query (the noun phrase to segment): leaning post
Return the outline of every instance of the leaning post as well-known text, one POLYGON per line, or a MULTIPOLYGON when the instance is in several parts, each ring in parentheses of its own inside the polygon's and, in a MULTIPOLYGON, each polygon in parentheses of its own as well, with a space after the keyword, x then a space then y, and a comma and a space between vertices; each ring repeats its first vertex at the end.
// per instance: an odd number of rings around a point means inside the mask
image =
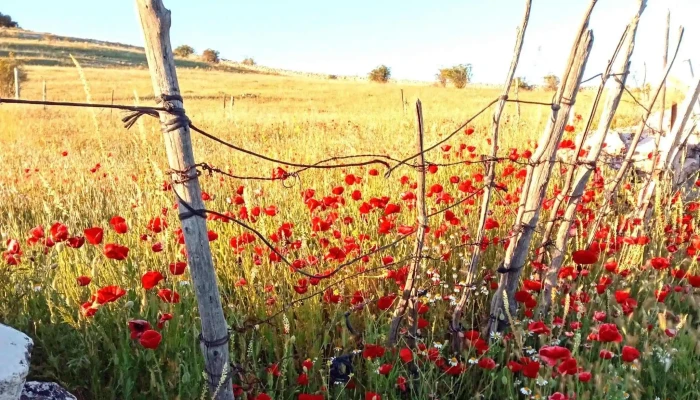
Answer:
MULTIPOLYGON (((173 188, 177 199, 190 269, 201 321, 200 345, 203 353, 210 392, 216 393, 216 400, 234 400, 232 384, 225 384, 230 375, 229 364, 229 332, 223 311, 207 234, 206 220, 199 181, 193 170, 188 170, 195 165, 188 123, 180 123, 178 128, 164 133, 164 138, 170 169, 176 171, 190 171, 187 179, 174 179, 173 188)), ((163 5, 162 0, 136 0, 139 15, 145 41, 145 49, 154 90, 156 98, 163 98, 167 107, 181 111, 180 115, 166 111, 160 112, 161 123, 165 124, 178 118, 184 119, 183 103, 178 83, 169 34, 171 23, 171 12, 163 5)), ((175 173, 172 178, 183 178, 175 173)))

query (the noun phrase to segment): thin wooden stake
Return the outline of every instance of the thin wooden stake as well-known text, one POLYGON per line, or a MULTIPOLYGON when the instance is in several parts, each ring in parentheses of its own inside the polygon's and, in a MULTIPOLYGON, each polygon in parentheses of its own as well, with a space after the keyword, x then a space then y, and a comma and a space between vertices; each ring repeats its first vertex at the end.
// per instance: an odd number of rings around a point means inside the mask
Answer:
MULTIPOLYGON (((111 94, 111 104, 114 105, 114 89, 112 89, 111 94)), ((112 114, 113 109, 110 109, 110 114, 112 114)))
MULTIPOLYGON (((228 328, 222 307, 207 234, 206 219, 196 216, 181 221, 190 269, 201 322, 201 349, 204 355, 205 370, 208 375, 208 383, 211 393, 217 393, 216 400, 233 400, 232 387, 224 373, 229 364, 228 328)), ((163 95, 181 95, 179 88, 169 34, 171 23, 171 15, 160 0, 136 0, 137 6, 144 35, 146 53, 156 99, 163 95)), ((190 135, 190 130, 186 123, 181 128, 164 134, 166 149, 170 168, 179 171, 188 171, 195 163, 190 135)), ((174 174, 173 189, 177 195, 180 212, 184 212, 185 204, 195 210, 204 209, 199 182, 196 175, 183 183, 178 183, 174 174)), ((174 116, 166 112, 160 112, 160 119, 163 124, 174 116)), ((169 102, 175 107, 183 107, 183 103, 177 99, 169 102)))
POLYGON ((425 161, 423 151, 424 126, 421 101, 417 99, 416 104, 416 130, 417 142, 416 149, 419 154, 418 159, 419 166, 416 170, 417 188, 416 208, 418 213, 418 224, 412 261, 400 300, 394 312, 390 327, 388 339, 388 346, 395 346, 398 340, 398 335, 402 319, 408 314, 410 327, 408 336, 406 340, 410 348, 414 348, 417 330, 417 313, 415 308, 417 288, 416 282, 421 270, 423 249, 426 229, 428 225, 425 197, 425 161))
MULTIPOLYGON (((510 68, 504 84, 502 96, 494 111, 491 128, 492 134, 491 160, 487 168, 486 188, 485 186, 480 211, 480 218, 474 243, 481 243, 485 233, 485 226, 488 214, 490 201, 495 180, 496 159, 498 150, 498 143, 500 122, 510 88, 518 65, 531 10, 532 0, 526 0, 524 17, 518 32, 510 68)), ((455 352, 462 353, 463 335, 460 321, 469 296, 469 288, 473 283, 476 273, 482 248, 479 244, 475 244, 472 248, 472 255, 466 275, 465 285, 459 300, 455 306, 452 315, 451 327, 452 337, 451 344, 455 352)))
MULTIPOLYGON (((667 12, 664 47, 663 53, 662 55, 663 69, 666 69, 668 62, 669 43, 671 14, 670 15, 670 8, 667 12)), ((664 119, 666 100, 667 87, 667 83, 665 80, 662 84, 661 101, 661 106, 659 122, 659 132, 667 132, 671 129, 664 126, 664 119)))
POLYGON ((14 81, 15 95, 15 99, 20 99, 20 85, 21 87, 20 81, 20 77, 19 70, 16 66, 14 69, 14 81))
POLYGON ((400 89, 401 93, 401 103, 404 114, 406 111, 406 109, 404 97, 404 93, 403 89, 400 89))
MULTIPOLYGON (((42 101, 47 101, 47 87, 46 82, 44 79, 42 82, 42 101)), ((46 109, 46 105, 45 104, 43 108, 46 109)))

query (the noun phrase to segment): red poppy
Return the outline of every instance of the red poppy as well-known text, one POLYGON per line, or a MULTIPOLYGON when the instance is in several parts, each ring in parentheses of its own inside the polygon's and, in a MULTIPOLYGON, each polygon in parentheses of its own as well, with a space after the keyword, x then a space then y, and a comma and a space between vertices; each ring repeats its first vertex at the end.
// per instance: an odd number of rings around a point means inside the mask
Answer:
POLYGON ((67 240, 69 235, 67 226, 59 222, 53 224, 50 228, 50 235, 54 242, 61 242, 67 240))
POLYGON ((567 359, 571 357, 571 353, 569 349, 559 346, 545 346, 540 349, 539 354, 541 359, 551 366, 555 366, 558 360, 567 359))
POLYGON ((161 343, 162 337, 160 333, 156 331, 152 330, 147 330, 140 335, 139 341, 142 346, 147 349, 156 349, 159 345, 161 343))
POLYGON ((556 392, 548 397, 548 400, 569 400, 569 397, 565 395, 560 392, 556 392))
POLYGON ((577 363, 577 362, 575 358, 569 358, 565 360, 558 366, 557 370, 560 374, 565 375, 574 375, 578 372, 577 363))
POLYGON ((584 265, 588 265, 596 263, 598 259, 599 254, 591 250, 577 250, 572 255, 573 261, 577 264, 584 265))
POLYGON ((607 350, 602 350, 599 352, 599 356, 602 360, 603 359, 609 360, 613 358, 614 355, 615 354, 607 350))
POLYGON ((495 368, 496 364, 494 360, 488 357, 482 357, 478 362, 478 366, 484 369, 491 370, 495 368))
POLYGON ((186 262, 173 262, 175 263, 170 263, 169 268, 170 272, 174 275, 182 275, 184 272, 186 268, 187 264, 186 262))
POLYGON ((529 359, 524 360, 524 363, 525 362, 523 370, 523 375, 526 377, 533 379, 537 377, 540 368, 540 364, 538 361, 534 361, 529 359))
POLYGON ((111 285, 113 286, 108 286, 101 288, 97 291, 97 297, 96 299, 98 304, 103 304, 113 302, 121 297, 126 294, 126 291, 120 287, 115 285, 111 285))
POLYGON ((141 281, 142 285, 144 289, 149 290, 156 286, 159 282, 165 278, 160 272, 156 271, 148 271, 142 276, 141 281))
POLYGON ((71 237, 67 239, 67 243, 68 247, 75 248, 81 248, 85 242, 85 238, 82 236, 78 236, 80 237, 71 237))
POLYGON ((636 348, 629 346, 624 346, 621 353, 621 359, 625 362, 632 362, 636 360, 640 357, 640 353, 636 348))
POLYGON ((688 282, 693 288, 700 288, 700 275, 689 275, 687 276, 688 282))
POLYGON ((176 292, 169 289, 160 289, 157 294, 157 295, 163 302, 177 304, 175 303, 179 303, 180 299, 180 295, 176 292))
POLYGON ((103 237, 103 229, 98 227, 92 227, 84 230, 84 234, 86 239, 90 244, 97 245, 102 243, 103 237))
POLYGON ((380 400, 382 399, 381 395, 374 392, 366 392, 365 395, 365 400, 380 400))
POLYGON ((105 244, 105 246, 103 251, 106 257, 110 259, 118 260, 118 261, 126 259, 128 255, 129 249, 128 247, 112 243, 105 244))
POLYGON ((545 334, 546 335, 550 333, 551 331, 546 325, 544 322, 540 321, 534 321, 530 323, 529 322, 528 329, 529 331, 537 335, 545 334))
POLYGON ((166 220, 160 217, 154 217, 156 218, 151 218, 147 224, 147 229, 154 233, 159 233, 164 229, 168 227, 168 225, 166 220))
POLYGON ((151 330, 151 326, 149 322, 144 320, 130 320, 128 323, 128 327, 130 331, 130 339, 136 339, 140 338, 145 331, 151 330))
POLYGON ((408 363, 412 361, 413 359, 413 352, 408 348, 402 348, 399 352, 399 357, 401 358, 404 363, 408 363))
POLYGON ((381 364, 377 371, 380 375, 388 375, 391 371, 393 369, 393 365, 391 364, 381 364))
POLYGON ((399 213, 401 209, 402 208, 398 205, 390 203, 391 204, 387 204, 384 210, 384 215, 388 215, 392 214, 399 213))
POLYGON ((380 310, 384 311, 389 309, 393 304, 396 298, 396 295, 387 295, 389 296, 384 296, 379 298, 377 302, 377 305, 380 310))
POLYGON ((610 323, 612 324, 602 324, 599 329, 597 337, 599 342, 616 342, 618 343, 622 341, 622 337, 618 330, 617 325, 610 323))
POLYGON ((490 217, 486 219, 484 227, 486 230, 490 230, 495 229, 500 227, 500 225, 497 221, 490 217))
MULTIPOLYGON (((265 393, 260 393, 253 399, 256 400, 272 400, 272 398, 268 395, 265 393)), ((282 168, 277 168, 280 169, 282 168)))
POLYGON ((650 263, 654 269, 658 270, 662 270, 666 269, 670 266, 670 262, 668 258, 660 257, 655 257, 650 260, 650 263))
POLYGON ((115 231, 119 234, 123 234, 127 232, 128 231, 128 227, 124 218, 120 216, 115 216, 110 219, 110 224, 115 231))
POLYGON ((172 314, 168 313, 163 313, 159 318, 157 325, 158 329, 160 329, 162 330, 164 326, 166 321, 172 320, 173 316, 172 314))
POLYGON ((583 383, 591 381, 592 375, 590 372, 584 372, 586 371, 578 373, 578 380, 583 383))
MULTIPOLYGON (((309 381, 308 376, 306 373, 302 373, 298 376, 297 380, 297 384, 301 386, 305 386, 308 385, 309 381)), ((299 399, 302 399, 302 394, 300 394, 299 399)), ((305 397, 308 399, 309 399, 309 397, 305 397)), ((306 396, 310 396, 312 395, 308 395, 306 396)), ((323 397, 320 398, 323 399, 323 397)))
POLYGON ((385 352, 385 348, 380 345, 370 344, 365 344, 362 354, 363 358, 370 359, 375 359, 383 356, 385 352))
POLYGON ((85 286, 91 283, 91 278, 87 276, 80 276, 76 279, 79 286, 85 286))

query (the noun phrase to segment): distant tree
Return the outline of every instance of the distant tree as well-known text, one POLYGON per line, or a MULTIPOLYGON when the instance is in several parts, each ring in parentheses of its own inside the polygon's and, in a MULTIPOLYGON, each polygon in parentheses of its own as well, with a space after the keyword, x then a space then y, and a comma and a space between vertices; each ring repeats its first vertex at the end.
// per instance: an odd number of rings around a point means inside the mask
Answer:
POLYGON ((551 74, 544 76, 544 85, 547 90, 551 90, 554 91, 558 90, 560 83, 560 78, 555 75, 551 74))
POLYGON ((515 83, 518 87, 518 89, 528 91, 533 89, 532 85, 528 83, 526 78, 524 77, 518 77, 516 78, 515 79, 515 83))
POLYGON ((457 88, 463 88, 471 81, 472 75, 472 64, 460 64, 452 67, 440 69, 436 77, 440 85, 444 87, 448 81, 453 84, 457 88))
POLYGON ((252 58, 248 57, 250 58, 245 58, 242 62, 242 64, 250 66, 252 66, 256 65, 256 63, 253 58, 252 58))
POLYGON ((211 49, 207 49, 202 52, 202 59, 207 62, 213 63, 217 63, 220 61, 219 56, 219 52, 215 50, 211 49))
POLYGON ((0 13, 0 27, 7 28, 19 28, 19 26, 17 22, 12 20, 11 16, 0 13))
POLYGON ((23 70, 21 61, 17 60, 14 56, 15 55, 11 53, 9 57, 0 59, 0 97, 11 97, 14 93, 14 69, 18 67, 20 84, 26 79, 26 72, 23 70))
POLYGON ((179 57, 186 58, 195 53, 195 49, 188 45, 182 45, 177 47, 174 51, 174 55, 179 57))
POLYGON ((381 65, 371 71, 368 76, 370 81, 382 83, 386 83, 390 79, 391 73, 390 68, 384 65, 381 65))

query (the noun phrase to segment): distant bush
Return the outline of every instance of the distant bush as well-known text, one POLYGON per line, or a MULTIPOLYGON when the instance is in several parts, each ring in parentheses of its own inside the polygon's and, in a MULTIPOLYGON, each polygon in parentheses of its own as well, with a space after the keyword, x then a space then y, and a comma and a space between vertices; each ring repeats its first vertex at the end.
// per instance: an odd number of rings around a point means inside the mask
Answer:
POLYGON ((174 51, 174 55, 179 57, 186 58, 195 53, 195 49, 188 45, 182 45, 177 47, 174 51))
POLYGON ((244 65, 252 66, 256 65, 256 63, 253 58, 245 58, 241 63, 244 65))
POLYGON ((533 86, 526 81, 528 80, 524 77, 516 77, 515 80, 514 84, 517 85, 518 89, 528 91, 533 89, 533 86))
POLYGON ((19 77, 20 83, 26 80, 26 72, 23 70, 21 62, 12 56, 10 57, 0 59, 0 97, 12 97, 14 94, 14 69, 19 68, 19 77))
POLYGON ((560 83, 560 78, 555 75, 551 74, 544 76, 544 83, 545 89, 554 91, 558 90, 560 83))
POLYGON ((337 80, 338 78, 338 76, 333 74, 330 75, 329 74, 327 78, 330 80, 337 80))
POLYGON ((218 63, 220 60, 218 51, 211 49, 207 49, 202 52, 202 59, 207 62, 214 63, 218 63))
POLYGON ((369 80, 373 82, 386 83, 390 79, 391 73, 390 68, 384 65, 381 65, 371 71, 368 76, 369 80))
POLYGON ((19 28, 19 26, 17 22, 12 20, 11 16, 0 13, 0 27, 7 28, 19 28))
POLYGON ((443 68, 439 70, 438 74, 435 74, 439 84, 444 87, 449 82, 453 84, 457 88, 463 88, 471 81, 472 75, 472 64, 462 64, 448 68, 443 68))

